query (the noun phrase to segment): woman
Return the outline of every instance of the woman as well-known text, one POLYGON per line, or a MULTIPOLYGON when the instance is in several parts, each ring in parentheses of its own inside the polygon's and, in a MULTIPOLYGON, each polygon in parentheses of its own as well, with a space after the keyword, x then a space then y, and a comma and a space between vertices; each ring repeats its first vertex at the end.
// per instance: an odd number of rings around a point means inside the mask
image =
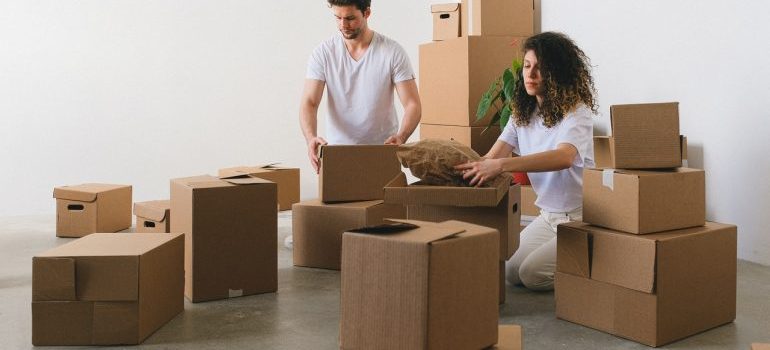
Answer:
POLYGON ((506 264, 506 280, 513 284, 521 284, 533 290, 552 290, 556 261, 556 228, 559 223, 582 220, 582 183, 583 167, 593 167, 593 126, 592 117, 596 111, 595 91, 588 58, 564 33, 546 32, 528 38, 524 44, 524 58, 521 78, 514 89, 513 114, 498 140, 482 160, 456 166, 473 185, 481 185, 503 172, 527 172, 537 197, 536 205, 541 209, 540 215, 522 231, 520 247, 506 264), (518 156, 511 157, 512 152, 518 156))

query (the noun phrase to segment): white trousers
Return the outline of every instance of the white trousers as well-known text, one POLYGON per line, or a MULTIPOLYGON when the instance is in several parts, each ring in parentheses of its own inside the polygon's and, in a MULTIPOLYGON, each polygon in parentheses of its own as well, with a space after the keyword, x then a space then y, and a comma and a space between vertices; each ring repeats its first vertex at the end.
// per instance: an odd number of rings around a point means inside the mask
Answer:
POLYGON ((582 207, 569 212, 553 213, 542 210, 540 215, 531 223, 522 230, 520 238, 520 247, 506 263, 506 282, 515 285, 523 285, 529 289, 543 291, 552 290, 554 285, 554 273, 556 269, 556 246, 557 242, 556 235, 557 226, 562 223, 582 220, 582 207))

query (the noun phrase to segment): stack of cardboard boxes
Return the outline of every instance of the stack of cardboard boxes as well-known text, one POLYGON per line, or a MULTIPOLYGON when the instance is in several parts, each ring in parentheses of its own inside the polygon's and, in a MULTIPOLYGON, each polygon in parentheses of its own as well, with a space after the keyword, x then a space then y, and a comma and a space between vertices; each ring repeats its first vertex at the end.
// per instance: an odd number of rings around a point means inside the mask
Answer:
POLYGON ((736 291, 737 227, 705 221, 705 171, 681 167, 682 156, 677 103, 611 106, 612 132, 606 154, 600 149, 598 156, 608 160, 609 168, 584 170, 584 186, 583 221, 559 225, 557 237, 556 307, 557 317, 636 341, 651 346, 659 346, 732 321, 735 317, 736 291))
POLYGON ((495 111, 491 111, 481 120, 476 123, 476 110, 482 95, 488 88, 511 64, 514 59, 522 57, 521 46, 526 38, 534 33, 534 0, 465 0, 460 3, 441 4, 433 5, 431 9, 434 20, 434 41, 420 46, 419 50, 420 88, 422 111, 420 134, 422 139, 432 138, 453 139, 469 146, 481 155, 485 154, 495 142, 500 133, 500 128, 495 126, 481 134, 495 111))

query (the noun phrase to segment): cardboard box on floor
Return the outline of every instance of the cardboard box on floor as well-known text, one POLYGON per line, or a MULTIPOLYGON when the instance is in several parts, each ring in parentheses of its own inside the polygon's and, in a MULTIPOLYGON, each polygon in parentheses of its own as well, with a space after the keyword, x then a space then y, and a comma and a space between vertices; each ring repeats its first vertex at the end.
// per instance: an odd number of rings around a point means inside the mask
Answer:
POLYGON ((420 74, 419 87, 422 105, 422 123, 443 125, 466 126, 486 126, 494 113, 493 107, 482 120, 476 122, 477 108, 482 95, 497 78, 501 76, 504 70, 510 67, 515 58, 522 58, 521 46, 526 38, 511 36, 471 36, 450 40, 424 44, 419 47, 420 74))
POLYGON ((499 126, 493 126, 484 132, 485 126, 475 127, 456 126, 448 125, 420 124, 420 140, 432 139, 454 140, 469 147, 482 156, 486 154, 492 147, 501 133, 499 126))
POLYGON ((73 186, 63 186, 55 188, 53 194, 57 204, 57 222, 56 231, 58 237, 82 237, 89 234, 99 232, 117 232, 131 227, 132 186, 126 185, 119 185, 91 183, 73 186))
POLYGON ((612 136, 596 136, 594 142, 597 167, 632 169, 667 168, 681 167, 683 153, 681 149, 682 145, 679 129, 679 119, 678 102, 666 103, 616 105, 610 106, 612 136))
POLYGON ((540 209, 535 204, 537 199, 537 195, 533 189, 531 185, 521 185, 521 215, 527 216, 536 217, 540 215, 540 209))
POLYGON ((221 179, 207 175, 171 180, 171 211, 174 216, 171 226, 172 232, 185 233, 185 296, 193 302, 198 302, 272 292, 277 291, 277 187, 275 183, 258 178, 221 179))
POLYGON ((705 171, 697 169, 678 168, 670 170, 649 171, 645 170, 585 169, 583 183, 583 221, 595 225, 632 233, 643 234, 703 225, 705 221, 705 171))
POLYGON ((158 200, 156 201, 150 201, 134 203, 134 212, 136 219, 135 231, 137 232, 170 233, 170 200, 158 200))
POLYGON ((374 230, 346 232, 343 237, 340 310, 340 340, 342 349, 481 349, 495 344, 498 340, 497 265, 498 240, 496 229, 455 221, 436 223, 416 221, 403 221, 415 225, 401 232, 378 233, 374 230))
POLYGON ((499 325, 498 330, 498 343, 490 349, 493 350, 522 350, 522 331, 521 326, 517 325, 499 325))
POLYGON ((325 204, 318 200, 311 200, 294 204, 292 208, 293 264, 298 266, 339 270, 341 263, 342 235, 345 231, 357 228, 382 224, 386 218, 397 219, 406 219, 406 208, 401 205, 385 204, 382 200, 325 204))
POLYGON ((96 233, 50 250, 33 257, 32 296, 32 344, 37 346, 108 345, 139 344, 182 311, 184 306, 183 296, 184 280, 184 237, 180 234, 148 234, 96 233))
POLYGON ((461 25, 463 36, 473 35, 486 36, 530 36, 534 34, 534 16, 535 2, 532 0, 463 0, 461 8, 461 25))
POLYGON ((300 201, 300 172, 299 168, 282 167, 276 164, 268 164, 270 165, 252 166, 243 166, 219 169, 218 176, 222 178, 255 177, 271 181, 276 183, 278 188, 278 200, 279 210, 290 210, 293 204, 300 201))
POLYGON ((383 187, 401 171, 401 167, 396 155, 397 146, 393 145, 327 145, 320 148, 319 196, 321 201, 326 203, 352 201, 362 201, 383 199, 383 187))
POLYGON ((770 350, 770 344, 754 343, 751 346, 751 350, 770 350))
POLYGON ((736 286, 737 230, 736 226, 708 222, 705 226, 640 236, 592 226, 578 221, 558 226, 557 240, 556 307, 557 317, 651 346, 660 346, 733 321, 736 314, 736 286))
POLYGON ((460 24, 461 20, 460 15, 461 11, 461 7, 460 3, 447 3, 443 4, 435 4, 431 5, 431 11, 433 19, 433 41, 440 41, 453 39, 461 36, 461 31, 460 24))

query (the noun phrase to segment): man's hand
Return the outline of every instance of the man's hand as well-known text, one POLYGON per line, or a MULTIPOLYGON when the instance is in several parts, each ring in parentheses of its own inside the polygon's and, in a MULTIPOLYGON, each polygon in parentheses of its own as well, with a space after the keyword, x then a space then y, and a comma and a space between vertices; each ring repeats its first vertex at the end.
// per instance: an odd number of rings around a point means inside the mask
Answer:
POLYGON ((501 159, 483 159, 478 161, 465 163, 455 166, 455 170, 461 171, 464 179, 469 180, 470 178, 470 185, 478 187, 498 176, 502 171, 502 164, 501 159))
POLYGON ((388 137, 384 143, 385 144, 397 145, 401 145, 405 143, 406 139, 403 137, 397 134, 389 137, 388 137))
POLYGON ((315 171, 317 175, 320 170, 320 161, 318 155, 318 148, 323 145, 326 145, 327 143, 323 138, 319 137, 312 137, 308 142, 308 156, 315 171))

